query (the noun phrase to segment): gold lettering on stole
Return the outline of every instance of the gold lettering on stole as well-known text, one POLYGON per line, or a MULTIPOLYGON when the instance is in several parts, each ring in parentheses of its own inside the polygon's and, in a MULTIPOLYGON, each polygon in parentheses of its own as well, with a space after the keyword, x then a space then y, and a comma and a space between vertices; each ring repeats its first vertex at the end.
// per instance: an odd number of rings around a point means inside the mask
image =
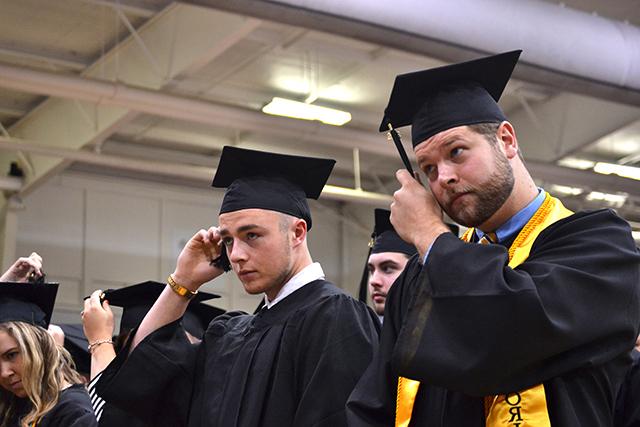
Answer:
POLYGON ((497 427, 551 427, 546 404, 546 398, 543 385, 538 385, 527 390, 496 396, 486 420, 486 426, 497 427))

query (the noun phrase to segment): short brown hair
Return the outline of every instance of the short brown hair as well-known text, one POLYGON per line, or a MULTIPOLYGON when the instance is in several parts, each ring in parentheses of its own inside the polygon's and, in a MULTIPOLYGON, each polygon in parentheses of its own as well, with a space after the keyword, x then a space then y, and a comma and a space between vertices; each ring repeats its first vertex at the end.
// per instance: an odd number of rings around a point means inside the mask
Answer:
MULTIPOLYGON (((482 136, 495 148, 496 144, 498 141, 497 132, 501 124, 497 122, 487 122, 483 123, 468 125, 468 128, 474 132, 482 136)), ((523 163, 525 161, 521 151, 518 146, 518 156, 523 163)))
POLYGON ((470 130, 485 137, 490 143, 495 144, 497 141, 497 132, 499 127, 501 123, 495 122, 489 122, 487 123, 481 123, 469 125, 468 126, 470 130))

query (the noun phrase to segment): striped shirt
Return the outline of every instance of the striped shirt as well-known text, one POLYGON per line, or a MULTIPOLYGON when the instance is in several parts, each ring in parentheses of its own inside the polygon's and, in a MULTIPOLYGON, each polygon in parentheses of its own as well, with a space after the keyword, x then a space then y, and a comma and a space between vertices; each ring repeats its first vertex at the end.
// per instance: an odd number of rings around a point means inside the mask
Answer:
POLYGON ((102 374, 102 372, 91 380, 87 386, 88 391, 91 402, 92 407, 96 416, 96 417, 99 422, 106 402, 97 394, 96 389, 96 385, 100 378, 102 374))

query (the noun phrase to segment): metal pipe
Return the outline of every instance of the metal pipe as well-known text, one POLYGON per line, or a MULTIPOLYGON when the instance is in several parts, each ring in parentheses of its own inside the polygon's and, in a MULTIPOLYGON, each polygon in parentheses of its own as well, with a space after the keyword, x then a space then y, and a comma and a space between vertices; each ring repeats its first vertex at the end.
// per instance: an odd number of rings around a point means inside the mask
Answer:
MULTIPOLYGON (((628 23, 609 19, 549 2, 537 0, 450 0, 445 2, 438 0, 397 0, 393 2, 362 0, 248 0, 230 2, 226 0, 185 0, 190 3, 216 7, 226 10, 233 8, 261 17, 269 12, 266 8, 278 9, 279 21, 287 15, 289 24, 302 25, 296 18, 304 20, 302 13, 313 14, 318 23, 308 28, 326 25, 335 18, 368 24, 378 28, 444 42, 474 51, 495 53, 520 48, 525 50, 521 61, 563 73, 640 91, 640 29, 628 23), (284 9, 292 10, 288 15, 284 9)), ((342 28, 341 33, 349 32, 350 28, 342 28)), ((359 37, 367 39, 366 33, 359 37)))
POLYGON ((359 149, 354 147, 353 152, 354 175, 354 179, 355 187, 358 191, 362 189, 361 185, 361 181, 360 162, 359 149))

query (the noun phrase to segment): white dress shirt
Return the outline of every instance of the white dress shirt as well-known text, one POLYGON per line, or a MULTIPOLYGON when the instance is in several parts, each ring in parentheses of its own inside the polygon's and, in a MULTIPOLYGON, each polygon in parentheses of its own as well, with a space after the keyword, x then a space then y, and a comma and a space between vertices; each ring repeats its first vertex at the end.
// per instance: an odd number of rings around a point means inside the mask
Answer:
POLYGON ((288 296, 305 285, 316 280, 320 280, 325 278, 325 275, 321 266, 317 261, 304 268, 294 276, 283 286, 271 303, 265 294, 265 306, 268 310, 288 296))

